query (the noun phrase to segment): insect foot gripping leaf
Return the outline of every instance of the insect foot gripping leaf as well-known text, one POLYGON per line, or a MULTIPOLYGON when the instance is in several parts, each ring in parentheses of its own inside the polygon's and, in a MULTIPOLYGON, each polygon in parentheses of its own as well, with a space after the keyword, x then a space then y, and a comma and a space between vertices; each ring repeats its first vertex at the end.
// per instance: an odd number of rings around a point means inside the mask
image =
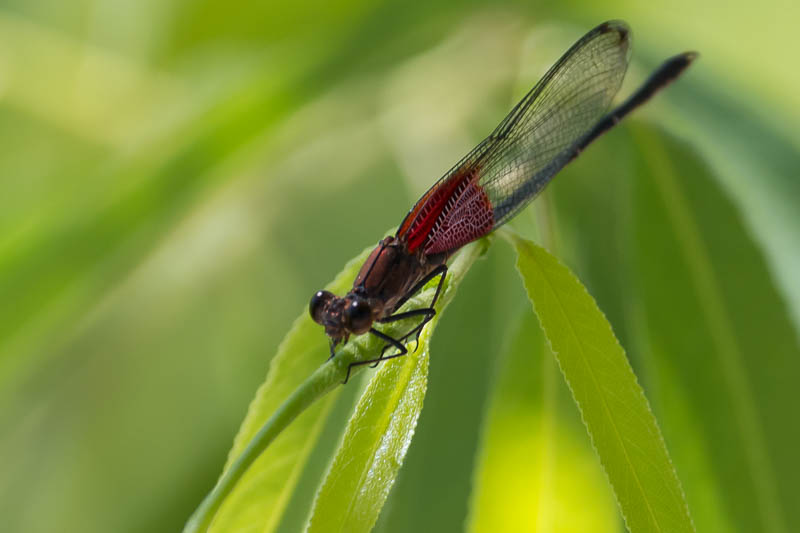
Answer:
POLYGON ((517 267, 546 337, 564 375, 601 462, 611 483, 628 528, 633 532, 692 532, 694 528, 679 480, 670 459, 658 425, 633 371, 607 320, 585 288, 568 269, 544 249, 509 232, 504 232, 517 250, 517 267))
MULTIPOLYGON (((402 358, 387 361, 373 378, 360 400, 346 430, 342 443, 332 463, 326 479, 318 493, 308 528, 309 532, 343 531, 352 532, 369 532, 374 525, 399 471, 412 438, 426 391, 429 355, 429 341, 438 318, 438 314, 421 334, 419 349, 402 358)), ((482 240, 465 248, 452 264, 442 298, 442 308, 450 301, 469 266, 486 250, 486 241, 482 240)))

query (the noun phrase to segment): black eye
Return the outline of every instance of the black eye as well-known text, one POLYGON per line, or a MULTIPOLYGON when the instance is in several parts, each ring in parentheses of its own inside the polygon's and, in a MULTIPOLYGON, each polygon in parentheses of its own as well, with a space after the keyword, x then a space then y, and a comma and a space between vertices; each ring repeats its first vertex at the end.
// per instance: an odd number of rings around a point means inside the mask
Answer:
POLYGON ((327 304, 335 296, 328 291, 319 291, 312 296, 309 306, 310 315, 315 322, 322 324, 322 314, 327 304))
POLYGON ((372 323, 372 312, 368 303, 364 300, 357 299, 350 302, 345 309, 345 316, 347 329, 356 334, 361 334, 368 331, 372 323))

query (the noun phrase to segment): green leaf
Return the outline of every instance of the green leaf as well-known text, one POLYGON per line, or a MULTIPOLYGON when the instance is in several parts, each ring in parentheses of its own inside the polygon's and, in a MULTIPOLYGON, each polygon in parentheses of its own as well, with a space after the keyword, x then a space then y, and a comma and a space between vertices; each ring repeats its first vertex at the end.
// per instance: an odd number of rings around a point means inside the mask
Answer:
MULTIPOLYGON (((403 357, 384 362, 359 401, 325 481, 318 494, 309 524, 309 532, 328 531, 368 532, 373 527, 397 475, 411 441, 426 391, 430 338, 443 309, 452 299, 458 286, 472 262, 485 251, 486 241, 480 241, 465 248, 451 265, 445 282, 439 312, 423 331, 420 337, 418 349, 403 357)), ((435 288, 435 280, 405 305, 417 309, 429 302, 435 288)), ((386 329, 390 335, 405 330, 404 325, 386 329)))
POLYGON ((641 297, 635 306, 642 352, 647 354, 661 419, 679 471, 686 472, 687 493, 700 529, 721 530, 719 516, 729 521, 725 528, 742 531, 795 531, 800 523, 800 498, 795 488, 800 471, 797 450, 800 445, 800 420, 796 415, 796 385, 800 380, 800 346, 784 301, 776 288, 769 268, 734 206, 721 192, 707 167, 688 146, 650 128, 636 127, 634 138, 640 150, 633 196, 634 271, 641 297))
POLYGON ((695 531, 682 490, 655 419, 625 355, 605 317, 584 287, 568 269, 541 247, 518 237, 511 237, 518 254, 517 266, 546 336, 575 399, 596 450, 608 476, 629 529, 633 532, 646 531, 695 531))
MULTIPOLYGON (((765 113, 763 97, 742 94, 725 84, 712 83, 705 85, 678 84, 670 93, 676 102, 658 123, 689 143, 708 168, 702 169, 702 174, 718 182, 725 195, 738 210, 736 217, 741 219, 752 239, 769 262, 773 278, 793 314, 795 328, 800 324, 800 285, 796 274, 800 268, 800 248, 796 245, 800 222, 800 211, 797 207, 797 200, 800 196, 800 182, 797 178, 797 166, 800 143, 794 122, 781 113, 780 120, 785 121, 783 135, 778 124, 770 123, 769 113, 765 113)), ((709 79, 716 79, 716 74, 707 73, 709 79)))
POLYGON ((559 378, 557 366, 548 348, 540 327, 531 309, 527 309, 508 331, 507 340, 508 348, 500 352, 500 368, 493 387, 493 395, 484 424, 483 442, 474 472, 473 493, 467 530, 472 532, 521 531, 553 531, 607 532, 619 530, 620 519, 612 493, 572 402, 568 388, 559 378))
MULTIPOLYGON (((210 531, 248 530, 271 531, 276 528, 306 460, 316 442, 325 419, 337 395, 331 394, 319 401, 300 416, 253 462, 224 500, 216 502, 217 511, 211 510, 206 514, 214 519, 210 531)), ((264 425, 299 385, 319 367, 327 352, 327 340, 320 328, 304 310, 284 339, 271 363, 266 380, 258 390, 231 448, 223 474, 228 473, 264 425)), ((361 265, 371 250, 371 246, 353 259, 327 288, 337 294, 347 291, 361 265)), ((195 514, 194 521, 187 525, 202 530, 203 526, 195 514)))
POLYGON ((466 524, 473 483, 475 459, 479 449, 483 415, 491 393, 492 377, 510 323, 515 323, 520 310, 528 303, 513 272, 514 251, 507 247, 495 246, 485 259, 475 263, 459 288, 458 298, 439 323, 433 340, 425 406, 415 429, 414 438, 397 480, 374 528, 374 533, 404 533, 410 531, 449 531, 456 524, 466 524))

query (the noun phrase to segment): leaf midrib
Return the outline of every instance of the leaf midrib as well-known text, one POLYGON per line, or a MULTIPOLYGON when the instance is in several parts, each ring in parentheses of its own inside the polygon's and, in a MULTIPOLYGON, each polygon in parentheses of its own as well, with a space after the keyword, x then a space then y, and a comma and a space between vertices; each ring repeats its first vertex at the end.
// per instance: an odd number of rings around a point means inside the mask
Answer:
POLYGON ((776 494, 772 490, 775 485, 773 474, 762 436, 763 432, 753 408, 755 403, 743 369, 743 356, 736 341, 733 326, 722 302, 721 291, 715 282, 710 259, 706 253, 702 237, 691 216, 682 206, 686 206, 686 201, 672 176, 675 172, 669 159, 665 154, 664 149, 651 135, 639 133, 639 137, 650 149, 647 153, 653 156, 658 164, 649 164, 655 182, 663 197, 667 212, 672 222, 682 250, 689 266, 690 276, 696 288, 699 302, 708 315, 712 341, 717 347, 717 354, 728 386, 727 390, 731 401, 741 415, 734 417, 745 446, 747 461, 751 475, 758 487, 756 494, 759 509, 765 524, 769 524, 774 531, 786 531, 776 494), (730 357, 722 357, 723 353, 729 353, 730 357))
MULTIPOLYGON (((624 442, 620 434, 604 395, 599 385, 594 370, 590 364, 579 337, 568 317, 563 305, 549 278, 534 254, 530 254, 532 258, 537 264, 544 280, 558 306, 559 311, 566 320, 570 333, 577 345, 584 364, 588 371, 596 390, 600 392, 601 404, 611 425, 623 451, 624 456, 638 488, 646 505, 646 507, 653 523, 660 533, 661 529, 648 498, 631 460, 624 442)), ((549 335, 547 335, 548 341, 554 354, 558 353, 552 345, 549 335)), ((621 507, 625 516, 624 507, 621 507)))

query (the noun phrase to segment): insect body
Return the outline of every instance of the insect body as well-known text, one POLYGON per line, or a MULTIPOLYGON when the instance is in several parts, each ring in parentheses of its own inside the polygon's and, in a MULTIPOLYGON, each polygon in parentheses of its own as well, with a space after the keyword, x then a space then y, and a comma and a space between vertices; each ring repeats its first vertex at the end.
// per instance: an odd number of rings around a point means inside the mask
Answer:
POLYGON ((350 336, 369 332, 387 343, 379 358, 354 363, 350 366, 373 363, 406 354, 405 341, 414 334, 418 336, 424 325, 436 314, 435 307, 447 270, 446 261, 459 248, 491 232, 509 220, 535 197, 565 165, 574 159, 592 142, 682 73, 697 56, 694 52, 682 53, 667 60, 626 101, 609 112, 611 102, 621 86, 628 64, 631 31, 623 21, 610 21, 596 27, 575 43, 513 109, 494 131, 431 187, 408 213, 395 235, 384 238, 366 260, 354 282, 353 287, 343 298, 326 291, 319 291, 311 299, 310 312, 313 319, 323 326, 331 341, 331 357, 338 343, 346 343, 350 336), (427 308, 398 312, 399 308, 428 282, 438 277, 439 281, 434 297, 427 308), (377 329, 373 325, 410 318, 421 317, 420 323, 397 340, 377 329), (387 356, 385 351, 393 347, 398 351, 387 356))

